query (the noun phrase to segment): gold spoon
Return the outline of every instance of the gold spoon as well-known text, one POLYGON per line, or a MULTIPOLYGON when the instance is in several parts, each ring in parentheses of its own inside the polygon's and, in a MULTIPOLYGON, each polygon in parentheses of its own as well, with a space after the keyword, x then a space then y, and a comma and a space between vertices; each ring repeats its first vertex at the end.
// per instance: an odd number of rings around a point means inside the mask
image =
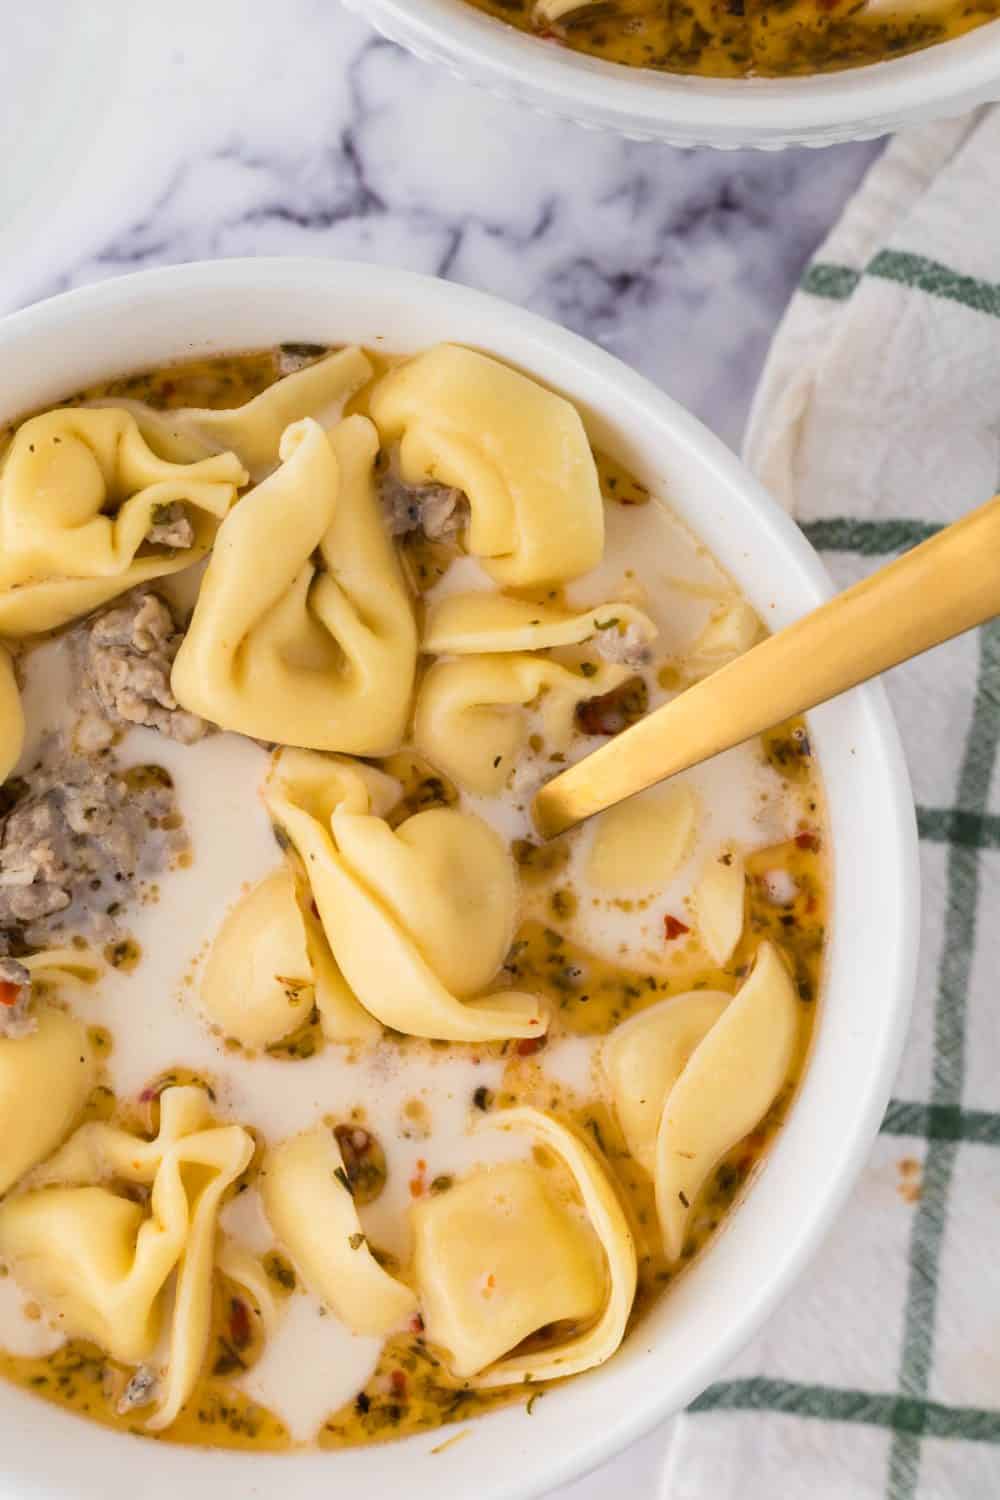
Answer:
POLYGON ((704 679, 547 783, 536 795, 531 808, 538 833, 548 839, 636 793, 748 739, 1000 614, 1000 501, 997 497, 704 679))

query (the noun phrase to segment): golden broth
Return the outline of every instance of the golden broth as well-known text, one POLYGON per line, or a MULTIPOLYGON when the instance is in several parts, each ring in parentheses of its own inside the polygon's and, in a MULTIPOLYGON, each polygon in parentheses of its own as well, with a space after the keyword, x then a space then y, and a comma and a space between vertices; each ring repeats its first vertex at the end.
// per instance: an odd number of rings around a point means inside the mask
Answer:
MULTIPOLYGON (((746 920, 740 944, 724 968, 713 965, 681 910, 665 919, 660 955, 641 966, 614 962, 582 947, 567 932, 586 895, 573 884, 566 838, 543 846, 526 837, 512 842, 520 877, 523 919, 505 964, 505 982, 549 998, 554 1018, 547 1039, 466 1046, 393 1036, 400 1056, 419 1058, 449 1049, 471 1059, 501 1063, 500 1086, 474 1088, 467 1102, 473 1120, 514 1104, 533 1104, 577 1128, 606 1163, 630 1221, 639 1254, 639 1280, 630 1329, 710 1240, 764 1156, 795 1095, 810 1047, 821 981, 828 913, 829 862, 821 788, 804 725, 796 721, 760 739, 757 760, 774 771, 802 814, 796 835, 746 856, 746 920), (681 1262, 670 1267, 662 1253, 651 1178, 630 1156, 613 1113, 601 1097, 587 1097, 545 1074, 545 1047, 564 1037, 605 1037, 618 1023, 666 997, 701 988, 736 993, 762 940, 778 943, 794 974, 800 1001, 798 1040, 785 1084, 763 1121, 718 1164, 694 1205, 681 1262), (781 870, 794 881, 795 898, 781 907, 768 898, 767 878, 781 870)), ((115 1428, 173 1442, 273 1451, 297 1446, 281 1418, 233 1384, 262 1352, 258 1315, 247 1296, 216 1273, 211 1344, 201 1378, 178 1419, 165 1433, 145 1434, 142 1410, 120 1416, 116 1406, 129 1372, 92 1345, 73 1339, 46 1357, 26 1357, 0 1352, 0 1374, 49 1401, 115 1428)), ((390 1337, 363 1389, 324 1419, 314 1439, 323 1449, 378 1442, 469 1418, 482 1411, 519 1401, 530 1407, 544 1395, 544 1385, 480 1392, 448 1372, 440 1351, 429 1346, 418 1314, 407 1331, 390 1337)), ((200 360, 105 383, 73 399, 129 397, 162 409, 193 404, 223 408, 251 399, 279 376, 282 350, 200 360)), ((170 1083, 199 1083, 215 1098, 211 1076, 165 1056, 162 1070, 140 1097, 143 1108, 120 1106, 104 1081, 95 1089, 86 1117, 117 1120, 151 1139, 157 1130, 159 1093, 170 1083)), ((409 750, 380 763, 402 783, 402 797, 389 823, 428 807, 453 805, 461 799, 455 786, 409 750)), ((617 465, 599 454, 602 489, 609 504, 644 507, 649 492, 617 465)), ((415 593, 435 583, 456 555, 456 547, 426 544, 407 558, 415 593)), ((313 1018, 272 1052, 292 1067, 322 1047, 322 1037, 313 1018)), ((278 1298, 293 1294, 296 1272, 274 1251, 263 1260, 278 1298)), ((450 1179, 425 1180, 420 1163, 408 1186, 412 1198, 448 1189, 450 1179)), ((250 1183, 262 1150, 260 1140, 253 1164, 229 1192, 232 1198, 250 1183)), ((143 970, 145 955, 136 944, 119 968, 143 970)), ((323 353, 317 346, 282 347, 296 359, 323 353)), ((114 1037, 95 1031, 103 1057, 112 1053, 114 1037)), ((391 1256, 378 1250, 377 1257, 405 1280, 405 1273, 391 1256)), ((508 20, 527 11, 502 10, 508 20)), ((351 405, 364 409, 365 391, 351 405)), ((244 1122, 256 1137, 252 1113, 244 1122)))
POLYGON ((598 0, 551 22, 538 13, 536 0, 466 0, 476 8, 541 39, 612 62, 666 72, 721 77, 802 75, 854 67, 881 61, 957 37, 1000 16, 1000 0, 915 0, 911 5, 849 0, 598 0))

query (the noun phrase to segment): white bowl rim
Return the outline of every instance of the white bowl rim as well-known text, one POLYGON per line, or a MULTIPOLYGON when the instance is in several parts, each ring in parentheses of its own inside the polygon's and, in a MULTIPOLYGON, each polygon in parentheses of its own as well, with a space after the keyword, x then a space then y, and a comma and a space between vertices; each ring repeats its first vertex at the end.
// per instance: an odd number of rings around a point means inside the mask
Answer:
POLYGON ((460 0, 363 0, 344 0, 372 24, 419 55, 447 65, 459 75, 583 124, 670 139, 670 134, 718 145, 760 145, 818 138, 841 139, 864 132, 878 134, 897 118, 927 119, 945 112, 959 113, 994 89, 1000 95, 1000 18, 988 22, 964 35, 897 58, 846 70, 787 78, 722 79, 665 73, 610 62, 555 45, 549 46, 460 0))
MULTIPOLYGON (((524 1412, 517 1406, 473 1422, 470 1431, 482 1439, 460 1443, 422 1470, 419 1462, 442 1432, 379 1447, 269 1458, 161 1445, 155 1452, 4 1385, 0 1408, 0 1435, 5 1455, 0 1497, 21 1500, 126 1500, 138 1483, 145 1500, 174 1500, 179 1486, 200 1500, 223 1479, 264 1500, 279 1500, 293 1484, 304 1497, 320 1496, 332 1477, 366 1486, 358 1493, 381 1494, 383 1482, 406 1482, 412 1500, 435 1500, 443 1484, 473 1484, 479 1500, 528 1500, 593 1468, 693 1399, 753 1334, 812 1256, 859 1175, 881 1121, 905 1037, 916 971, 920 878, 914 809, 899 738, 881 684, 869 684, 810 717, 821 755, 847 737, 837 753, 865 764, 857 788, 881 828, 846 883, 844 855, 835 860, 836 901, 862 886, 881 924, 864 959, 872 1004, 853 1019, 842 1016, 828 995, 817 1029, 847 1036, 861 1024, 874 1029, 856 1055, 830 1160, 809 1174, 797 1217, 775 1238, 773 1224, 799 1150, 820 1126, 811 1083, 821 1064, 817 1047, 802 1090, 764 1171, 713 1246, 684 1276, 664 1303, 686 1307, 696 1297, 700 1316, 715 1318, 715 1304, 695 1289, 738 1262, 755 1234, 774 1253, 734 1301, 735 1313, 708 1349, 694 1348, 683 1371, 663 1370, 640 1328, 615 1361, 553 1393, 532 1419, 531 1443, 511 1425, 524 1412), (606 1395, 625 1397, 608 1418, 606 1395), (535 1441, 558 1428, 559 1442, 535 1441)), ((745 587, 754 595, 747 573, 773 555, 787 579, 788 596, 773 603, 778 625, 831 595, 830 577, 801 532, 718 438, 647 380, 576 335, 492 296, 414 273, 354 262, 278 257, 204 262, 142 272, 67 293, 0 319, 0 415, 6 420, 26 410, 3 389, 29 388, 17 357, 77 332, 79 346, 68 363, 84 361, 124 375, 142 360, 89 353, 88 334, 152 345, 138 323, 151 317, 178 357, 201 351, 261 347, 260 337, 220 343, 218 335, 181 333, 185 305, 238 328, 268 320, 255 308, 270 297, 290 309, 273 341, 320 335, 322 298, 340 303, 344 320, 377 306, 379 319, 429 319, 460 338, 459 326, 494 330, 481 344, 549 379, 557 366, 569 395, 588 382, 603 389, 620 422, 641 417, 665 448, 690 458, 705 485, 704 504, 759 538, 759 549, 742 551, 745 587)), ((827 990, 839 995, 855 954, 869 939, 835 925, 827 990)), ((62 360, 44 379, 65 394, 75 385, 62 360)))

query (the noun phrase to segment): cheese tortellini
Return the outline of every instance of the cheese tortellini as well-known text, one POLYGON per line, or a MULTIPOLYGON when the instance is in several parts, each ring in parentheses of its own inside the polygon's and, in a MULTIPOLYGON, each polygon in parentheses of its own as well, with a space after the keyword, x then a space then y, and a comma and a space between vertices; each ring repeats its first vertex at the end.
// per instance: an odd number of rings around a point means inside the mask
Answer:
POLYGON ((529 706, 537 703, 541 725, 549 751, 564 751, 572 737, 576 705, 615 689, 633 674, 627 666, 604 662, 588 677, 553 660, 521 652, 456 658, 435 663, 425 675, 418 694, 413 731, 416 746, 429 761, 462 787, 481 794, 496 793, 503 787, 530 735, 529 706))
POLYGON ((234 451, 255 483, 277 466, 281 436, 287 427, 309 416, 329 427, 340 416, 344 403, 372 378, 372 365, 359 347, 349 347, 330 354, 274 382, 253 399, 234 409, 182 408, 159 412, 136 400, 115 401, 134 416, 148 442, 165 457, 187 462, 225 450, 234 451))
POLYGON ((688 682, 699 681, 743 654, 760 640, 763 632, 760 619, 749 604, 740 598, 726 598, 716 607, 703 629, 684 656, 682 673, 688 682))
POLYGON ((331 1040, 348 1041, 378 1038, 383 1028, 356 1001, 335 963, 320 924, 302 902, 295 872, 286 865, 271 873, 248 892, 230 912, 215 939, 202 976, 200 995, 203 1012, 228 1036, 250 1047, 265 1047, 281 1041, 309 1020, 314 1006, 318 1010, 324 1034, 331 1040))
POLYGON ((8 778, 20 758, 24 744, 25 730, 25 720, 12 657, 7 649, 0 643, 0 786, 8 778))
POLYGON ((699 803, 694 789, 681 781, 662 787, 655 787, 609 809, 595 819, 587 865, 588 877, 594 888, 603 892, 650 891, 661 889, 670 881, 688 855, 695 840, 699 803))
POLYGON ((266 1156, 261 1172, 261 1195, 268 1221, 308 1288, 356 1334, 383 1336, 404 1323, 416 1310, 416 1298, 412 1290, 386 1272, 372 1254, 360 1222, 340 1150, 333 1132, 322 1127, 281 1143, 266 1156))
POLYGON ((449 1190, 414 1205, 415 1267, 427 1337, 447 1350, 452 1371, 484 1388, 568 1376, 602 1363, 614 1353, 623 1338, 637 1283, 637 1258, 632 1234, 607 1172, 576 1135, 544 1112, 525 1106, 504 1111, 495 1122, 501 1128, 527 1131, 567 1169, 579 1202, 568 1201, 547 1179, 549 1174, 535 1163, 513 1163, 475 1172, 449 1190), (550 1324, 566 1321, 583 1326, 558 1343, 524 1355, 511 1354, 525 1338, 550 1324))
POLYGON ((223 1196, 251 1160, 255 1144, 242 1127, 214 1123, 203 1089, 175 1086, 162 1092, 160 1133, 148 1142, 112 1125, 95 1122, 82 1126, 38 1174, 30 1189, 0 1204, 0 1254, 19 1282, 69 1335, 90 1340, 124 1363, 135 1365, 153 1357, 163 1320, 167 1279, 175 1275, 166 1370, 158 1385, 157 1407, 147 1424, 151 1430, 163 1430, 174 1421, 199 1376, 209 1338, 218 1215, 223 1196), (149 1215, 138 1202, 115 1191, 110 1181, 150 1187, 149 1215))
POLYGON ((604 541, 603 504, 596 467, 580 415, 569 402, 502 363, 466 348, 444 343, 389 371, 376 385, 370 397, 370 413, 385 440, 400 439, 399 460, 402 477, 407 483, 437 482, 465 493, 472 509, 465 544, 502 586, 520 587, 564 581, 579 577, 600 562, 604 541))
POLYGON ((408 716, 418 647, 413 610, 395 553, 379 513, 372 474, 379 440, 368 419, 355 415, 328 433, 310 418, 290 426, 280 441, 281 466, 242 501, 220 530, 189 629, 173 667, 171 689, 182 707, 227 729, 272 742, 368 755, 387 753, 399 746, 408 716))
POLYGON ((4 1142, 0 1162, 0 1194, 6 1193, 21 1176, 44 1159, 62 1143, 78 1119, 96 1079, 96 1059, 85 1027, 77 1020, 52 1006, 43 1006, 36 1013, 34 1029, 15 1037, 0 1037, 0 1138, 4 1142))
POLYGON ((653 1176, 656 1168, 656 1142, 664 1101, 692 1054, 733 999, 726 991, 694 991, 664 1000, 617 1026, 602 1048, 602 1062, 615 1103, 615 1111, 630 1154, 653 1176))
POLYGON ((667 1257, 674 1261, 682 1255, 688 1223, 699 1193, 719 1161, 762 1120, 788 1076, 799 1031, 799 1009, 794 984, 775 947, 765 942, 758 951, 753 970, 734 999, 709 990, 678 996, 640 1013, 613 1033, 602 1053, 619 1120, 630 1151, 654 1176, 658 1215, 667 1257))
POLYGON ((348 760, 286 750, 278 756, 264 789, 265 803, 302 862, 335 961, 362 1006, 386 1026, 411 1035, 455 1041, 535 1037, 546 1031, 547 1017, 540 998, 508 990, 482 996, 497 974, 513 935, 518 902, 512 857, 500 838, 477 816, 439 807, 412 816, 393 831, 384 820, 387 778, 348 760))
POLYGON ((745 892, 745 862, 738 850, 727 848, 708 860, 695 890, 695 905, 699 933, 703 945, 714 962, 721 966, 728 962, 740 940, 744 928, 746 897, 745 892))
POLYGON ((174 463, 159 457, 146 443, 133 416, 124 410, 66 407, 31 418, 16 429, 0 468, 0 635, 18 638, 57 628, 143 582, 177 572, 203 557, 248 475, 233 453, 221 453, 189 463, 174 463), (179 546, 156 544, 156 528, 180 521, 185 542, 179 546))

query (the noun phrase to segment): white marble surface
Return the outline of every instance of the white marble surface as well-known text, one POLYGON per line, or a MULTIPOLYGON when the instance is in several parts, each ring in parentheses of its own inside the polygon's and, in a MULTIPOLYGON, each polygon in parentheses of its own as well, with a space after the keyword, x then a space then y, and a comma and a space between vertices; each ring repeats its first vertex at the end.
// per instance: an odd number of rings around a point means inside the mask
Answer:
MULTIPOLYGON (((490 290, 588 335, 661 384, 735 446, 768 342, 801 268, 878 147, 865 145, 778 154, 686 152, 595 135, 536 117, 451 81, 385 43, 329 0, 176 0, 157 8, 125 5, 112 31, 117 72, 101 126, 70 185, 53 194, 42 223, 0 264, 0 310, 140 267, 215 256, 290 253, 358 258, 403 265, 490 290)), ((613 1494, 660 1500, 665 1430, 560 1495, 560 1500, 601 1500, 613 1494)), ((6 46, 16 48, 19 2, 0 0, 6 46)))
MULTIPOLYGON (((371 259, 441 274, 509 297, 590 336, 655 379, 736 445, 767 342, 809 251, 831 222, 877 147, 870 144, 774 154, 693 152, 620 140, 540 118, 457 83, 387 44, 329 0, 176 0, 164 7, 125 6, 118 75, 102 129, 68 192, 59 195, 40 233, 0 268, 0 307, 8 308, 67 287, 150 265, 223 255, 301 253, 371 259)), ((0 0, 0 12, 19 10, 16 0, 0 0)))

